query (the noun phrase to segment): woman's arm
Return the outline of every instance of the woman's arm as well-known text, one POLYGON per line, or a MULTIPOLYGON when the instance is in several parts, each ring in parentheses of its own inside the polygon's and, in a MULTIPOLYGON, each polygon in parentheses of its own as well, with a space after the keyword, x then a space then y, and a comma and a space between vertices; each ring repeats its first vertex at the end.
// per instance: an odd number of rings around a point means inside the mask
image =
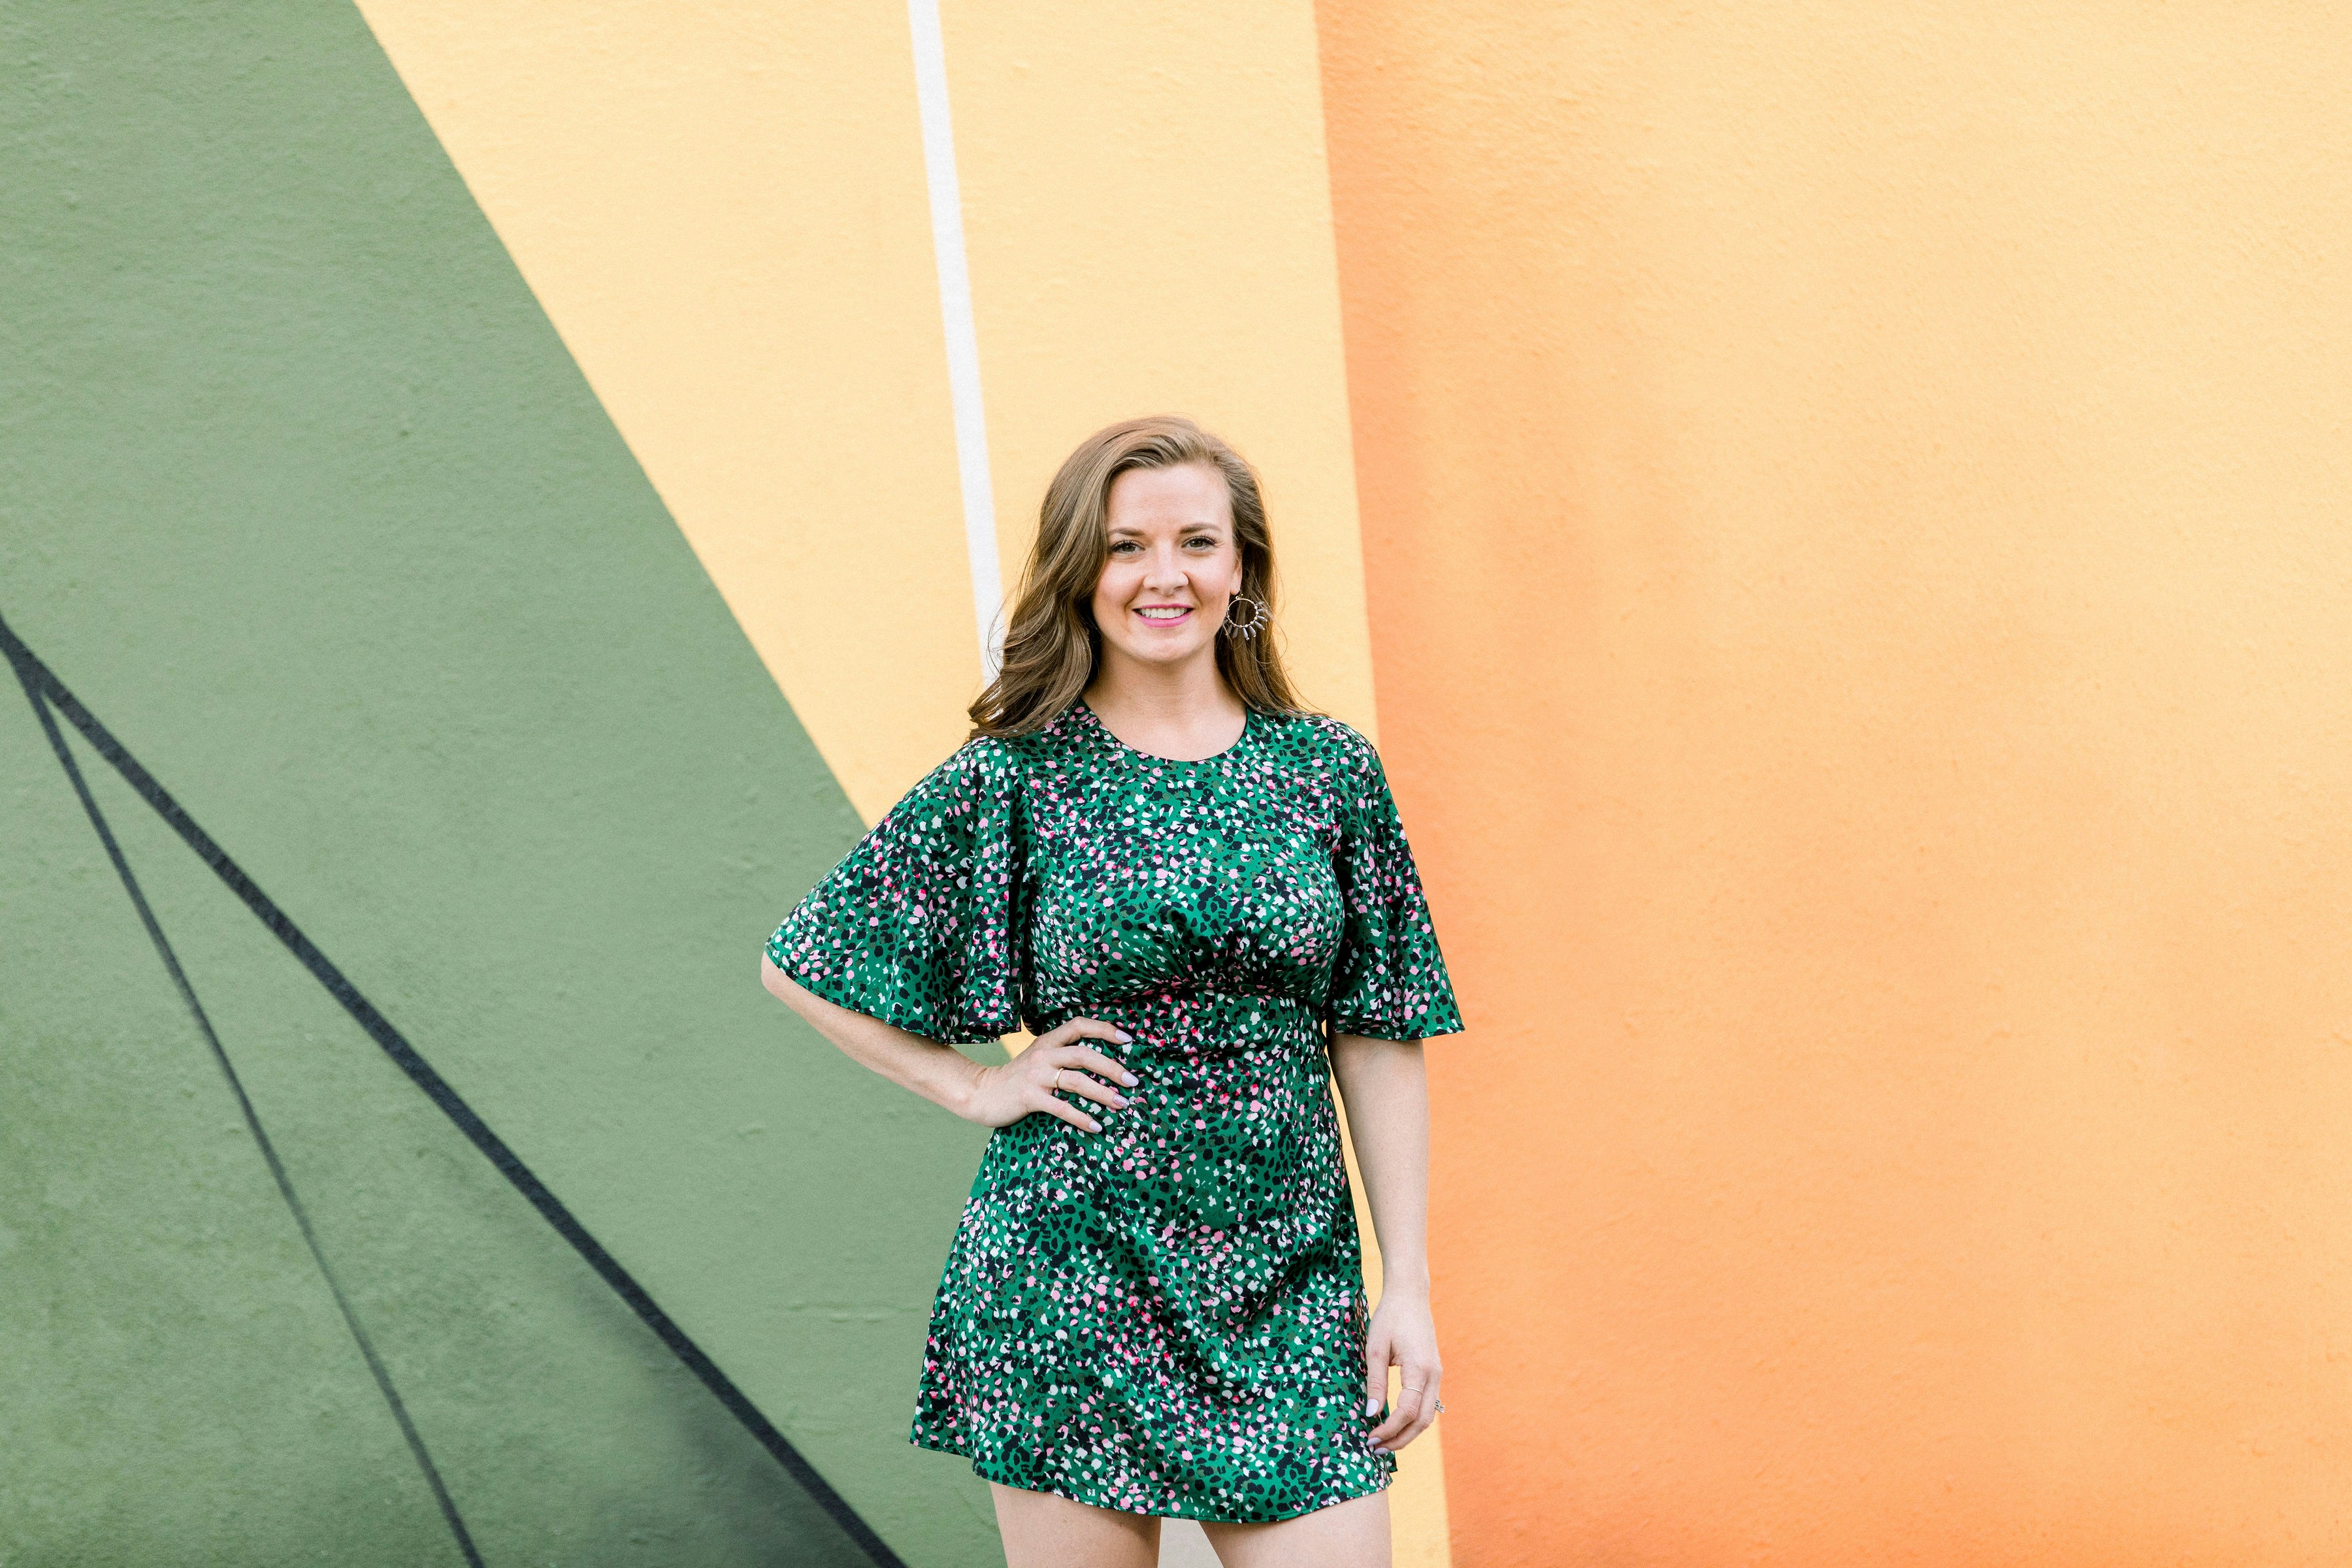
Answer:
POLYGON ((1129 1103, 1107 1079, 1132 1087, 1138 1079, 1112 1058, 1076 1041, 1087 1037, 1125 1044, 1131 1037, 1111 1026, 1089 1018, 1074 1018, 1047 1033, 1011 1062, 984 1067, 947 1046, 832 1003, 795 983, 763 951, 761 961, 761 984, 851 1058, 967 1120, 997 1128, 1034 1112, 1045 1111, 1088 1131, 1100 1131, 1099 1123, 1054 1093, 1056 1087, 1113 1110, 1129 1103))
POLYGON ((1381 1251, 1383 1290, 1371 1321, 1366 1352, 1366 1415, 1377 1414, 1387 1393, 1389 1366, 1400 1367, 1402 1390, 1388 1418, 1370 1435, 1374 1447, 1393 1451, 1416 1438, 1434 1417, 1442 1373, 1429 1300, 1426 1219, 1429 1132, 1427 1091, 1422 1044, 1339 1034, 1332 1037, 1330 1054, 1381 1251))

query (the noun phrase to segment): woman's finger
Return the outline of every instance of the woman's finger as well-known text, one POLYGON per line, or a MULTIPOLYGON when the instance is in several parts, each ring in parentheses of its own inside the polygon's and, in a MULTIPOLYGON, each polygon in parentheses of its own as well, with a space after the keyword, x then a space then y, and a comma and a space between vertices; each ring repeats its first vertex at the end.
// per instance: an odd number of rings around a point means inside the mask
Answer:
POLYGON ((1135 1075, 1118 1061, 1091 1047, 1076 1045, 1066 1045, 1057 1048, 1047 1059, 1056 1065, 1069 1068, 1075 1071, 1093 1072, 1108 1080, 1132 1087, 1139 1081, 1135 1075))
POLYGON ((1046 1048, 1034 1047, 1023 1058, 1036 1058, 1030 1068, 1039 1081, 1052 1089, 1077 1094, 1112 1108, 1122 1108, 1129 1103, 1127 1097, 1102 1080, 1109 1077, 1132 1086, 1135 1077, 1114 1061, 1091 1049, 1074 1046, 1059 1046, 1046 1048))
POLYGON ((1436 1417, 1440 1385, 1440 1373, 1433 1369, 1408 1369, 1403 1375, 1414 1381, 1425 1376, 1426 1381, 1421 1383, 1416 1407, 1408 1425, 1387 1445, 1392 1451, 1410 1444, 1430 1426, 1436 1417))
POLYGON ((1371 1446, 1378 1449, 1392 1451, 1399 1444, 1402 1435, 1419 1415, 1422 1394, 1412 1388, 1401 1388, 1387 1417, 1369 1435, 1371 1446))
POLYGON ((1370 1435, 1374 1447, 1394 1450, 1424 1427, 1434 1412, 1436 1373, 1425 1361, 1409 1355, 1400 1363, 1400 1389, 1387 1418, 1370 1435))
POLYGON ((1050 1092, 1041 1091, 1038 1096, 1039 1102, 1034 1108, 1065 1121, 1087 1131, 1097 1132, 1101 1131, 1100 1123, 1082 1110, 1050 1092))
POLYGON ((1058 1068, 1045 1078, 1044 1084, 1050 1090, 1073 1093, 1114 1109, 1124 1109, 1129 1102, 1125 1095, 1086 1072, 1073 1068, 1058 1068))
POLYGON ((1024 1056, 1039 1056, 1043 1062, 1100 1073, 1105 1079, 1131 1087, 1139 1081, 1123 1064, 1082 1042, 1095 1038, 1115 1046, 1131 1043, 1132 1037, 1116 1026, 1098 1020, 1081 1017, 1068 1020, 1039 1038, 1024 1056))
POLYGON ((1391 1352, 1386 1334, 1376 1331, 1368 1340, 1365 1354, 1364 1414, 1367 1417, 1378 1415, 1386 1398, 1391 1352))
POLYGON ((1098 1020, 1082 1016, 1070 1018, 1038 1038, 1036 1044, 1042 1046, 1064 1046, 1082 1038, 1097 1038, 1118 1044, 1129 1044, 1132 1037, 1125 1031, 1113 1025, 1098 1020))

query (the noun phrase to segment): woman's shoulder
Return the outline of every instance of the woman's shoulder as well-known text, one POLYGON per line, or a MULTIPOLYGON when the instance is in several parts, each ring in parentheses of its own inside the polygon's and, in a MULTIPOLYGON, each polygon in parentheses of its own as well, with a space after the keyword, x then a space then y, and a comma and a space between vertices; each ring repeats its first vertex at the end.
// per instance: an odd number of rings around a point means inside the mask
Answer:
POLYGON ((1317 771, 1358 779, 1378 775, 1380 766, 1377 750, 1369 739, 1345 721, 1324 713, 1301 710, 1265 714, 1275 748, 1295 763, 1317 771))
POLYGON ((993 786, 1008 789, 1017 786, 1024 773, 1068 745, 1071 719, 1066 712, 1040 729, 1012 734, 976 734, 967 739, 935 769, 931 778, 938 783, 960 787, 993 786))
POLYGON ((888 814, 895 817, 907 816, 959 817, 974 808, 1009 801, 1018 791, 1022 765, 1015 747, 1002 738, 982 735, 967 739, 908 789, 888 814))

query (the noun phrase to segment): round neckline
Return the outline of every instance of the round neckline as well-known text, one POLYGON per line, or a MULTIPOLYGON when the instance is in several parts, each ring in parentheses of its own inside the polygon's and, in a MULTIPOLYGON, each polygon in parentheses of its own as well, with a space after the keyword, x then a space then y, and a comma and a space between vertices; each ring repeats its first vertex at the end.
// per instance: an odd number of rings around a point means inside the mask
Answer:
POLYGON ((1116 748, 1145 763, 1181 766, 1199 766, 1225 761, 1239 752, 1258 727, 1259 716, 1255 710, 1244 702, 1244 723, 1239 735, 1224 748, 1205 757, 1195 759, 1181 759, 1145 752, 1120 739, 1081 694, 1074 704, 1082 710, 1090 724, 1116 748))

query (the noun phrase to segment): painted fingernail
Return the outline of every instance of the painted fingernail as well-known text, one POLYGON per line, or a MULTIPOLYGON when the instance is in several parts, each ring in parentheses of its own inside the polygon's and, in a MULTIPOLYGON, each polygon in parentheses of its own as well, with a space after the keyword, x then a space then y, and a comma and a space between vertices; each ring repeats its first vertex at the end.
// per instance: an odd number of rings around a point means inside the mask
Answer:
POLYGON ((1129 1087, 1134 1087, 1140 1081, 1134 1074, 1122 1072, 1120 1076, 1122 1082, 1129 1087))
POLYGON ((1098 1133, 1102 1130, 1100 1122, 1090 1118, 1088 1121, 1089 1130, 1098 1133))
POLYGON ((1114 1029, 1114 1039, 1119 1043, 1131 1043, 1132 1037, 1125 1031, 1114 1029))
POLYGON ((1368 1397, 1365 1407, 1364 1414, 1370 1415, 1377 1414, 1381 1408, 1380 1400, 1368 1397))

